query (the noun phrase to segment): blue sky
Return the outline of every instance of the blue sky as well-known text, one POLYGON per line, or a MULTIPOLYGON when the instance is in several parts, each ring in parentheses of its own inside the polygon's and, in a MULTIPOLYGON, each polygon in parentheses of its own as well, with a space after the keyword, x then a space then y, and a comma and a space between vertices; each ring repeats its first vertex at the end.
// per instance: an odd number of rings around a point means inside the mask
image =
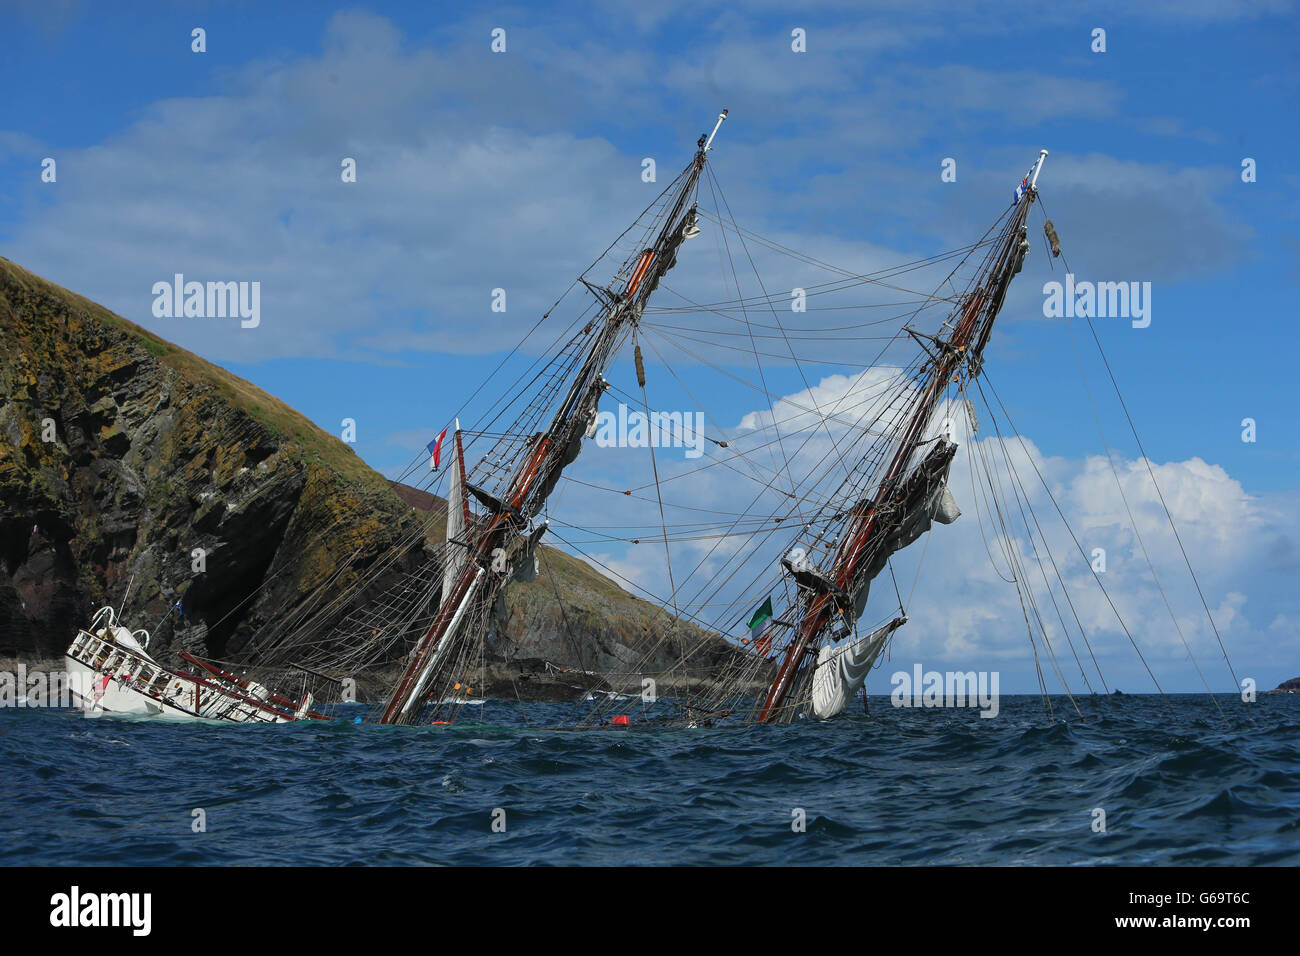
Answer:
MULTIPOLYGON (((1191 552, 1237 670, 1267 687, 1300 673, 1294 361, 1300 242, 1297 155, 1300 24, 1294 3, 1213 2, 1044 6, 1009 16, 999 3, 765 3, 735 8, 687 3, 493 6, 5 3, 0 80, 10 92, 0 122, 0 253, 253 380, 337 434, 344 417, 358 421, 357 452, 381 472, 398 474, 523 333, 683 164, 722 106, 731 110, 710 163, 740 224, 849 269, 925 256, 975 240, 1005 208, 1012 188, 1042 146, 1051 151, 1040 185, 1072 269, 1081 279, 1152 282, 1151 327, 1099 318, 1098 332, 1191 552), (264 319, 256 330, 217 320, 154 319, 151 286, 179 271, 190 278, 261 281, 264 319), (501 286, 510 296, 506 313, 490 312, 490 291, 501 286), (339 161, 357 158, 358 182, 340 183, 339 161), (641 182, 642 158, 657 160, 659 184, 641 182), (40 182, 42 158, 57 159, 58 182, 40 182), (206 29, 207 52, 191 52, 192 28, 206 29), (489 50, 493 28, 506 30, 506 53, 489 50), (941 162, 956 159, 957 182, 940 181, 941 162), (1257 420, 1258 441, 1240 440, 1245 417, 1257 420), (807 53, 790 50, 794 28, 806 31, 807 53), (1257 182, 1241 182, 1245 157, 1257 162, 1257 182), (1094 28, 1106 30, 1106 52, 1092 52, 1094 28)), ((1095 469, 1103 450, 1064 322, 1043 319, 1041 286, 1064 272, 1036 246, 1008 301, 989 352, 990 374, 1015 421, 1096 539, 1133 558, 1095 469)), ((1035 688, 1018 604, 958 555, 979 546, 972 521, 938 530, 920 581, 941 588, 900 635, 894 658, 942 669, 1001 669, 1004 692, 1035 688)), ((1200 687, 1149 581, 1111 571, 1172 691, 1200 687)), ((1181 559, 1154 519, 1145 533, 1207 673, 1218 651, 1188 583, 1173 584, 1181 559)), ((735 424, 771 403, 686 361, 688 381, 716 420, 735 424)), ((662 596, 662 556, 611 542, 593 549, 601 561, 662 596)), ((1095 363, 1088 370, 1108 442, 1125 475, 1138 451, 1095 363)), ((1122 689, 1148 690, 1141 666, 1099 617, 1097 627, 1115 651, 1104 672, 1122 689)), ((640 473, 645 461, 585 455, 576 474, 601 484, 640 473)), ((852 373, 871 358, 869 341, 824 352, 818 374, 852 373)), ((555 513, 579 525, 612 508, 561 486, 555 513)), ((775 360, 765 370, 769 391, 786 396, 803 390, 809 372, 775 360)), ((679 265, 681 291, 713 281, 694 260, 679 265)), ((659 407, 691 407, 658 376, 659 407)), ((697 501, 735 493, 718 481, 691 490, 697 501)), ((772 262, 776 289, 805 280, 772 262)), ((912 580, 916 555, 901 556, 898 577, 912 580)), ((1232 689, 1221 667, 1212 685, 1232 689)))

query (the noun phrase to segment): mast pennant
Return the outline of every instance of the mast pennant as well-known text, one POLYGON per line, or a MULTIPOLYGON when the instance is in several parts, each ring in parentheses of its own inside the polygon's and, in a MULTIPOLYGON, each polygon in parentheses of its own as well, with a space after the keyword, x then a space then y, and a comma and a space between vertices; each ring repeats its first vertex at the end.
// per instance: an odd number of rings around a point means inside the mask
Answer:
POLYGON ((1015 190, 1014 202, 1018 202, 1029 188, 1036 186, 1037 178, 1048 152, 1046 149, 1041 149, 1039 157, 1031 167, 1015 190))

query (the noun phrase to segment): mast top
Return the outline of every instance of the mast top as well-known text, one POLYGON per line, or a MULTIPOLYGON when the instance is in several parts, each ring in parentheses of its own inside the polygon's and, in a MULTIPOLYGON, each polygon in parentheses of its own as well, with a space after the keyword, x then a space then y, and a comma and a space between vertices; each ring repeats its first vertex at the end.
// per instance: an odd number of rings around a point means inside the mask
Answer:
POLYGON ((1048 153, 1047 149, 1044 148, 1040 150, 1040 156, 1035 166, 1030 186, 1036 187, 1037 180, 1043 164, 1048 153))
POLYGON ((1041 149, 1039 157, 1027 172, 1015 190, 1013 202, 1018 203, 1026 193, 1033 194, 1036 190, 1036 184, 1044 161, 1049 152, 1045 149, 1041 149))
POLYGON ((708 152, 711 148, 711 144, 719 129, 723 121, 727 118, 728 110, 724 108, 719 115, 713 131, 709 135, 703 146, 703 151, 708 152))

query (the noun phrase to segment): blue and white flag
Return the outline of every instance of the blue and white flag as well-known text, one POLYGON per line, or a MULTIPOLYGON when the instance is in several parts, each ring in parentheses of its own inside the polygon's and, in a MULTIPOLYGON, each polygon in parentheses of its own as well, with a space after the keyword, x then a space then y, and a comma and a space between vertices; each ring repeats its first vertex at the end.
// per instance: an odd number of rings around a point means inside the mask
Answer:
POLYGON ((1029 172, 1028 171, 1022 181, 1016 189, 1014 202, 1018 202, 1023 196, 1029 186, 1030 175, 1032 174, 1032 168, 1029 172))

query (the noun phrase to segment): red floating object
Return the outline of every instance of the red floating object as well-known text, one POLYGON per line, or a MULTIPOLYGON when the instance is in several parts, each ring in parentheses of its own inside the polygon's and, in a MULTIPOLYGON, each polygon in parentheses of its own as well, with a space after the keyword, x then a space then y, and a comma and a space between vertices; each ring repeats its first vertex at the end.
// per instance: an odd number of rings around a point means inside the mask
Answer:
POLYGON ((625 727, 630 725, 630 719, 628 715, 618 715, 613 718, 612 722, 614 726, 620 726, 625 727))

